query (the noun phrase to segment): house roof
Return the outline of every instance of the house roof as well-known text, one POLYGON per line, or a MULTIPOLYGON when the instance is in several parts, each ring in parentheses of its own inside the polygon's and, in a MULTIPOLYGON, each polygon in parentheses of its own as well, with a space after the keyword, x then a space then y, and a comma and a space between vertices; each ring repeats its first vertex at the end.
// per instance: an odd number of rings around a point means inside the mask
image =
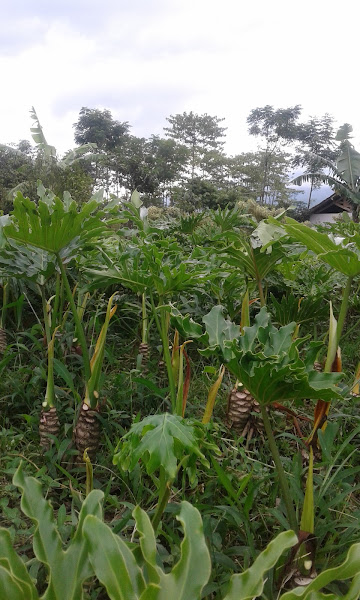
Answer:
POLYGON ((337 213, 345 212, 352 212, 352 207, 350 201, 339 194, 335 192, 327 198, 309 210, 311 214, 337 213))

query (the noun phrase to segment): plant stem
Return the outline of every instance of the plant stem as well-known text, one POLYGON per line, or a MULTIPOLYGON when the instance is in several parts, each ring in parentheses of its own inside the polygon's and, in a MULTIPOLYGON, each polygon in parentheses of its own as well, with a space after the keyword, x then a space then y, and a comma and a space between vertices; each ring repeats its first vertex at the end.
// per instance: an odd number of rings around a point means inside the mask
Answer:
POLYGON ((151 293, 150 299, 154 317, 156 325, 162 341, 163 351, 164 358, 167 369, 169 383, 171 404, 173 413, 176 414, 176 388, 172 369, 171 358, 169 347, 169 343, 166 320, 166 312, 164 308, 160 307, 160 319, 157 313, 157 308, 159 308, 155 306, 152 294, 151 293))
POLYGON ((297 533, 298 529, 297 520, 290 491, 282 464, 281 459, 273 433, 269 418, 265 406, 261 405, 260 407, 264 425, 273 459, 277 470, 277 473, 281 490, 282 490, 283 500, 285 504, 290 527, 297 533))
POLYGON ((3 286, 2 303, 0 326, 1 328, 5 328, 6 320, 7 308, 9 292, 9 282, 8 280, 4 280, 3 286))
POLYGON ((251 247, 251 256, 254 268, 256 281, 257 283, 259 294, 261 307, 265 306, 266 303, 262 284, 255 257, 253 249, 251 247))
POLYGON ((148 322, 146 306, 146 298, 144 292, 142 295, 142 343, 147 343, 148 335, 148 322))
POLYGON ((337 339, 337 346, 339 345, 340 341, 348 308, 349 299, 353 277, 349 277, 345 288, 343 294, 339 315, 338 319, 337 330, 336 341, 337 339))
POLYGON ((56 275, 56 281, 55 298, 53 311, 52 328, 53 330, 57 325, 58 317, 60 301, 61 276, 58 272, 56 275))
POLYGON ((47 309, 46 299, 45 294, 45 290, 43 285, 40 286, 40 289, 42 301, 42 305, 45 329, 47 348, 49 344, 51 339, 51 334, 50 330, 49 317, 47 309))
POLYGON ((167 481, 165 485, 165 488, 161 497, 159 500, 152 522, 153 527, 155 534, 161 519, 163 513, 167 505, 170 496, 171 490, 171 482, 167 481))
POLYGON ((64 284, 65 290, 73 315, 79 340, 80 345, 82 349, 82 353, 85 379, 86 385, 89 380, 91 376, 91 371, 89 355, 87 344, 84 331, 83 326, 79 317, 72 292, 69 283, 65 268, 62 262, 62 260, 58 253, 56 256, 59 266, 64 284))

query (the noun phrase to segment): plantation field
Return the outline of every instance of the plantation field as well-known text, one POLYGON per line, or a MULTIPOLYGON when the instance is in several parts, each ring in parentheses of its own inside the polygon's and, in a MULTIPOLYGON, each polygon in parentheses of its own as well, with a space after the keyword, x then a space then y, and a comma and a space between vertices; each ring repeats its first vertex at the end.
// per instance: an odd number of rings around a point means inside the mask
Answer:
POLYGON ((37 203, 17 193, 11 213, 1 217, 0 263, 2 290, 0 341, 1 394, 0 453, 0 598, 16 599, 237 600, 248 598, 281 599, 359 598, 360 580, 359 341, 360 225, 346 218, 314 228, 272 211, 256 211, 251 203, 187 214, 164 209, 146 210, 137 191, 128 202, 104 199, 101 191, 81 206, 66 193, 60 198, 39 184, 37 203))

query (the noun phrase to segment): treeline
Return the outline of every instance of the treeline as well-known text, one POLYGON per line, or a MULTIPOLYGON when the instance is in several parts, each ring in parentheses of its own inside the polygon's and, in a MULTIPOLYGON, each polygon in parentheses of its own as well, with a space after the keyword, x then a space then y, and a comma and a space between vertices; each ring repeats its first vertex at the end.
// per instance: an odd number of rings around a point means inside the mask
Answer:
MULTIPOLYGON (((58 195, 67 189, 79 203, 87 200, 96 188, 103 187, 108 195, 113 194, 127 197, 135 189, 141 192, 145 205, 175 206, 188 211, 204 207, 215 208, 251 198, 262 204, 285 207, 294 202, 294 191, 288 187, 289 174, 293 168, 301 168, 310 173, 319 171, 318 156, 332 161, 336 156, 333 143, 334 135, 333 119, 328 115, 312 118, 307 122, 301 122, 301 106, 275 110, 271 105, 251 110, 247 120, 249 133, 259 139, 258 150, 229 156, 224 151, 226 132, 222 118, 186 112, 168 117, 163 137, 154 135, 147 139, 132 135, 130 123, 115 120, 110 111, 83 107, 74 126, 76 149, 68 152, 62 160, 57 158, 55 150, 47 143, 35 111, 31 112, 36 126, 32 129, 35 147, 25 140, 9 145, 0 145, 0 207, 5 213, 11 208, 12 198, 18 188, 31 198, 36 198, 36 182, 40 179, 58 195)), ((311 182, 310 194, 321 182, 315 176, 311 182)))

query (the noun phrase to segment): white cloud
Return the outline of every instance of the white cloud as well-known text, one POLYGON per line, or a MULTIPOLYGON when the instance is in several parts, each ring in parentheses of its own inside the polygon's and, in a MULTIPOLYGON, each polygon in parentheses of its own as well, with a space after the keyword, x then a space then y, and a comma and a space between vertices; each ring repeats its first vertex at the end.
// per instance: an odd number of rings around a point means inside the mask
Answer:
POLYGON ((304 0, 301 6, 284 0, 260 1, 251 4, 234 0, 163 0, 105 1, 50 2, 38 0, 30 3, 5 1, 5 49, 3 40, 0 63, 4 93, 0 97, 0 117, 1 143, 29 137, 29 107, 35 106, 49 141, 63 151, 73 145, 73 125, 82 106, 109 108, 118 120, 129 121, 137 135, 161 134, 167 115, 190 110, 225 117, 228 130, 228 152, 242 152, 255 144, 246 134, 246 118, 252 108, 269 104, 280 107, 302 104, 305 115, 330 113, 341 123, 348 121, 360 132, 356 87, 358 8, 349 0, 344 0, 341 6, 342 14, 349 14, 344 30, 339 31, 339 6, 329 2, 304 0))

